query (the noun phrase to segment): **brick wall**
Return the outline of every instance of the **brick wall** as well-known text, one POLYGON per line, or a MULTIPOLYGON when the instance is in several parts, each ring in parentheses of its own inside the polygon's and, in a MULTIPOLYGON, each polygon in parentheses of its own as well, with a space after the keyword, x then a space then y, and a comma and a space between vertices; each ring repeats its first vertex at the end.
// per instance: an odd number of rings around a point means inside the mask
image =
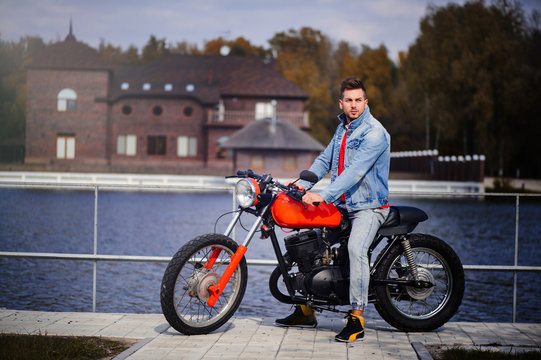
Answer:
MULTIPOLYGON (((29 166, 36 166, 41 169, 67 171, 95 171, 169 173, 232 173, 234 159, 217 157, 217 140, 223 136, 230 136, 254 118, 243 118, 240 123, 208 123, 208 114, 214 107, 203 107, 197 100, 149 96, 134 98, 122 98, 112 103, 107 102, 110 83, 110 72, 102 71, 28 69, 27 74, 27 96, 26 149, 25 163, 29 166), (57 135, 75 136, 75 159, 57 159, 57 135), (77 95, 76 110, 57 111, 57 95, 65 87, 74 90, 77 95), (178 157, 177 152, 177 140, 179 136, 197 137, 197 152, 196 156, 178 157), (118 135, 136 135, 136 153, 132 156, 116 152, 118 135), (148 135, 153 136, 166 136, 166 153, 161 155, 148 154, 148 135), (157 106, 161 107, 161 114, 155 115, 152 110, 157 106), (131 108, 130 114, 124 114, 122 110, 126 105, 131 108)), ((243 97, 225 97, 224 102, 226 111, 255 111, 256 102, 271 100, 243 97)), ((299 170, 289 171, 282 168, 283 153, 278 152, 272 155, 267 154, 270 167, 266 171, 278 172, 276 176, 296 176, 299 170)), ((299 113, 302 117, 303 101, 294 99, 284 100, 278 99, 277 111, 299 113)), ((298 169, 307 168, 315 156, 297 153, 298 169)))
POLYGON ((169 163, 181 163, 192 166, 203 166, 205 159, 205 136, 203 126, 206 115, 199 104, 189 99, 169 99, 157 98, 131 99, 121 99, 111 106, 111 134, 109 144, 112 165, 123 165, 152 163, 157 166, 169 163), (137 147, 135 156, 117 155, 117 138, 119 134, 125 135, 130 134, 136 135, 136 143, 137 147), (179 136, 197 137, 197 156, 177 157, 177 140, 179 136), (148 154, 148 136, 166 136, 166 153, 162 155, 156 155, 148 154), (131 106, 131 114, 125 115, 122 111, 124 106, 131 106), (153 113, 154 107, 160 107, 162 112, 159 116, 153 113))
POLYGON ((96 98, 106 98, 108 89, 109 75, 107 71, 66 71, 29 69, 27 73, 27 106, 26 129, 26 163, 57 163, 78 161, 76 159, 92 159, 98 162, 105 162, 106 125, 107 121, 107 103, 96 101, 96 98), (76 138, 75 160, 64 160, 56 159, 56 138, 58 133, 69 134, 74 134, 76 138), (57 95, 64 88, 73 89, 77 95, 76 109, 72 111, 57 112, 57 95))

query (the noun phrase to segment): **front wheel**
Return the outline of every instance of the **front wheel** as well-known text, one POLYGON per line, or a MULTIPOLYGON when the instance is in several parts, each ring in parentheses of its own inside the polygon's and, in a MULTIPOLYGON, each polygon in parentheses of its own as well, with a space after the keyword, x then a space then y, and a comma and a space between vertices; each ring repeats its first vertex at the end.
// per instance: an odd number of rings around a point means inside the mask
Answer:
POLYGON ((208 290, 210 286, 216 285, 238 247, 237 243, 228 237, 218 234, 207 234, 195 238, 183 246, 173 257, 167 267, 163 276, 160 295, 162 311, 169 324, 178 331, 188 335, 205 334, 217 329, 228 321, 237 309, 244 295, 247 283, 247 266, 245 258, 243 257, 214 306, 208 306, 207 301, 210 295, 208 290))
MULTIPOLYGON (((426 288, 419 288, 411 286, 392 284, 375 284, 375 291, 377 299, 375 307, 384 320, 393 326, 404 331, 431 331, 443 325, 454 315, 462 301, 464 289, 464 272, 460 260, 452 248, 443 241, 433 236, 421 234, 413 234, 408 236, 414 261, 417 267, 418 279, 426 282, 430 282, 433 286, 426 288)), ((408 266, 408 261, 401 246, 394 246, 380 265, 375 274, 375 279, 398 280, 412 280, 413 278, 408 266)))

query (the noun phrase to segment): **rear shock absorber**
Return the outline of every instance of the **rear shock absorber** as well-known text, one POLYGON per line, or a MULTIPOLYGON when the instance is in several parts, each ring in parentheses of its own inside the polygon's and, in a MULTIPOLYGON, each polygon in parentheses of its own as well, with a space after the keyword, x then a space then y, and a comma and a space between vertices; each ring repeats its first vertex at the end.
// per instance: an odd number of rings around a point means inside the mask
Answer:
POLYGON ((409 267, 413 277, 416 282, 418 279, 418 274, 416 264, 414 260, 412 252, 410 243, 407 237, 406 236, 402 236, 401 240, 401 244, 403 248, 408 264, 409 267))

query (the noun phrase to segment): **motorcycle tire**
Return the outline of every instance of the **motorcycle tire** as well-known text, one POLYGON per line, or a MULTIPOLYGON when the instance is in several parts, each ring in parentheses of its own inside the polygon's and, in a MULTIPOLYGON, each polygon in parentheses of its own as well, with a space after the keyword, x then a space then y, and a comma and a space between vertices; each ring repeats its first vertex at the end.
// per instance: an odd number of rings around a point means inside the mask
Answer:
POLYGON ((246 260, 244 256, 214 306, 209 306, 207 302, 209 295, 208 288, 218 282, 238 247, 237 243, 228 237, 218 234, 207 234, 196 237, 187 243, 173 256, 166 269, 162 280, 160 296, 162 311, 169 324, 178 331, 187 335, 206 334, 217 329, 227 322, 234 314, 241 302, 246 289, 248 276, 246 260), (210 269, 204 266, 215 249, 220 249, 219 256, 210 269))
MULTIPOLYGON (((462 301, 464 290, 464 274, 462 265, 459 258, 451 247, 443 241, 433 236, 422 234, 412 234, 408 236, 410 243, 413 257, 418 269, 419 279, 432 282, 435 286, 428 288, 416 288, 412 286, 388 284, 377 284, 374 288, 377 300, 374 305, 381 317, 391 325, 401 330, 410 332, 423 331, 430 331, 440 327, 450 319, 456 312, 462 301)), ((374 274, 376 279, 392 279, 409 280, 413 278, 409 270, 408 263, 401 244, 391 249, 374 274)))

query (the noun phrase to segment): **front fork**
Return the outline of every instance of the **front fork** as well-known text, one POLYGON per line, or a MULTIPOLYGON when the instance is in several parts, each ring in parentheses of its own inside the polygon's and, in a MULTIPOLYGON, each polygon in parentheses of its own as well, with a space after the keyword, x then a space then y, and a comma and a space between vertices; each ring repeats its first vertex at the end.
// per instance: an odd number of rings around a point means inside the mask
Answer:
MULTIPOLYGON (((262 215, 259 215, 246 236, 243 244, 239 245, 237 251, 231 256, 231 260, 217 284, 209 287, 208 289, 210 296, 206 303, 213 308, 217 301, 247 250, 248 245, 252 239, 255 233, 259 229, 269 205, 268 205, 259 213, 262 215)), ((207 262, 204 266, 208 269, 211 269, 222 250, 218 248, 214 248, 207 262)), ((235 216, 230 223, 224 234, 225 236, 229 236, 237 222, 238 222, 243 211, 242 209, 235 216)))

